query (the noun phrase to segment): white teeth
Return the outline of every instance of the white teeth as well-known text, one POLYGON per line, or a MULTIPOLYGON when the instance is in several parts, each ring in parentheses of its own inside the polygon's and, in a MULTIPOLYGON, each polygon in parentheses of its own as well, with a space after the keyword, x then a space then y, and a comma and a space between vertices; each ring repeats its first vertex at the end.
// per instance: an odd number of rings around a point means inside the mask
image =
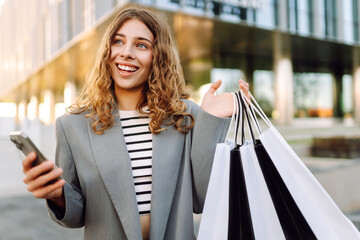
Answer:
POLYGON ((137 70, 137 68, 136 67, 132 67, 123 65, 119 65, 118 63, 117 67, 121 70, 133 72, 137 70))

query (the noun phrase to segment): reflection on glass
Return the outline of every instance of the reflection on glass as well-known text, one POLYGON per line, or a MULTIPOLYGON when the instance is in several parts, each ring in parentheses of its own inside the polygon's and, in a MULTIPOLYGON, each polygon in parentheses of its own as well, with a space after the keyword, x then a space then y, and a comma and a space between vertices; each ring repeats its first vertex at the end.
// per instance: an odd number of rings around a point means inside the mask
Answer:
POLYGON ((337 19, 336 8, 336 4, 335 0, 323 0, 324 6, 325 27, 325 36, 332 38, 336 38, 337 36, 337 19))
POLYGON ((290 31, 291 32, 295 33, 298 29, 298 24, 297 7, 296 0, 288 0, 288 27, 290 31))
POLYGON ((351 75, 344 75, 342 79, 343 88, 342 89, 342 100, 343 106, 342 106, 345 116, 351 116, 353 111, 353 80, 351 75))
POLYGON ((344 42, 351 43, 354 41, 353 17, 352 4, 353 0, 343 0, 343 35, 344 33, 343 38, 344 42))
POLYGON ((175 11, 179 10, 180 4, 180 0, 156 0, 155 3, 157 8, 171 10, 175 11))
POLYGON ((267 28, 270 29, 275 28, 276 24, 275 14, 276 15, 277 14, 276 5, 277 7, 276 1, 278 0, 269 0, 263 5, 265 6, 256 10, 256 25, 263 28, 267 28))
POLYGON ((359 42, 359 9, 358 0, 353 0, 352 3, 353 23, 352 21, 352 23, 354 36, 354 40, 355 42, 359 42))
POLYGON ((311 5, 309 5, 309 1, 307 0, 298 0, 298 11, 299 21, 298 30, 300 34, 304 34, 306 35, 310 34, 310 17, 311 13, 310 8, 311 10, 311 5))
POLYGON ((257 69, 254 73, 254 96, 262 109, 265 113, 267 116, 271 116, 274 108, 274 101, 275 97, 274 90, 274 75, 272 71, 258 70, 257 69))
POLYGON ((294 32, 296 32, 302 35, 308 35, 313 33, 314 32, 313 25, 314 24, 313 17, 314 12, 313 11, 313 1, 311 0, 288 0, 288 24, 290 32, 296 33, 294 32))
POLYGON ((294 73, 293 77, 294 81, 294 97, 295 117, 333 117, 333 94, 332 78, 331 74, 325 73, 294 73))

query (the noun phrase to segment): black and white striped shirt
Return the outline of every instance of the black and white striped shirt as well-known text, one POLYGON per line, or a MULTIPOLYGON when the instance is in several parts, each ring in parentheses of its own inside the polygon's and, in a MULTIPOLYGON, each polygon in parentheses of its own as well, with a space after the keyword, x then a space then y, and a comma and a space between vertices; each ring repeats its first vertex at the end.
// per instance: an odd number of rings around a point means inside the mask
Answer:
POLYGON ((139 213, 140 215, 149 214, 151 206, 152 173, 152 135, 148 128, 151 119, 145 114, 141 114, 137 111, 124 111, 120 110, 120 117, 124 136, 129 155, 131 160, 132 170, 139 213))

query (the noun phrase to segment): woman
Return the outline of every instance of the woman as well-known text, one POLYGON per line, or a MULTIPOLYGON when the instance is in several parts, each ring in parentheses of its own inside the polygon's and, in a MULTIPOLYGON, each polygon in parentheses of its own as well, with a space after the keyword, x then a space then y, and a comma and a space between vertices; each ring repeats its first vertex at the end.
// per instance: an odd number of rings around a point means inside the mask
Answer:
MULTIPOLYGON (((25 176, 24 181, 35 197, 46 199, 50 217, 62 226, 73 228, 85 226, 84 239, 194 239, 193 222, 193 212, 201 213, 205 197, 216 144, 224 139, 225 135, 233 109, 233 94, 227 93, 214 96, 222 81, 214 83, 204 97, 201 107, 186 99, 185 84, 180 64, 168 26, 149 11, 136 8, 121 11, 109 27, 99 48, 95 65, 90 74, 77 104, 70 107, 70 114, 60 117, 56 122, 57 139, 56 165, 60 167, 52 170, 53 163, 48 161, 36 167, 30 167, 35 158, 35 154, 29 154, 23 162, 25 176), (59 176, 63 178, 54 183, 46 184, 59 176)), ((239 86, 247 93, 248 85, 240 79, 239 86)))

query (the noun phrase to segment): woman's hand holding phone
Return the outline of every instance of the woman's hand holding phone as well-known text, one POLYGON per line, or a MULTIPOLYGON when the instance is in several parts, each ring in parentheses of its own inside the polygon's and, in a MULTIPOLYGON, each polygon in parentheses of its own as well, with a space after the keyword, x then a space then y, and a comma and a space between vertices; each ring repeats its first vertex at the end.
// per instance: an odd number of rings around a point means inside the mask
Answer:
POLYGON ((62 175, 63 171, 61 168, 54 168, 54 163, 48 160, 43 162, 37 166, 33 166, 33 163, 36 159, 37 155, 33 152, 25 157, 22 163, 23 165, 23 171, 25 175, 23 181, 27 186, 27 190, 31 192, 37 198, 41 198, 50 200, 61 208, 65 208, 65 202, 62 188, 65 184, 65 179, 56 179, 62 175))

